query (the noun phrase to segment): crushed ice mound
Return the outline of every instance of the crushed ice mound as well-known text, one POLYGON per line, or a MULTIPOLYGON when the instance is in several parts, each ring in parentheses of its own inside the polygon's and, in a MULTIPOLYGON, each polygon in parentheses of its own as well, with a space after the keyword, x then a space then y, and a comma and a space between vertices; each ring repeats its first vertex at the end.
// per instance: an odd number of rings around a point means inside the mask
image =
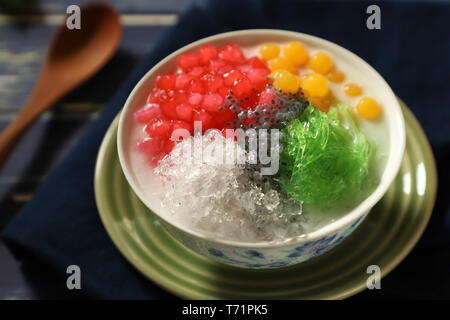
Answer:
POLYGON ((261 241, 278 241, 303 234, 302 226, 305 217, 301 215, 302 209, 300 202, 292 199, 279 191, 277 186, 270 176, 262 176, 257 165, 250 165, 250 154, 231 138, 225 138, 218 132, 205 136, 192 136, 177 144, 170 154, 166 155, 154 170, 161 179, 164 187, 160 196, 163 207, 167 208, 174 219, 178 220, 189 229, 206 234, 213 234, 217 238, 250 242, 261 241))

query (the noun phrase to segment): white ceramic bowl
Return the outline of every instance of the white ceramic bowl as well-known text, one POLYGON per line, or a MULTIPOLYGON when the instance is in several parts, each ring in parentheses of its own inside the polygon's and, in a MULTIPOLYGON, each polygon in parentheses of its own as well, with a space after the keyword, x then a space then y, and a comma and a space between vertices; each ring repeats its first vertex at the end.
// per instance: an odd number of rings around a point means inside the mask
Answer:
POLYGON ((361 222, 373 207, 383 196, 399 171, 404 152, 405 142, 405 127, 402 112, 396 97, 387 83, 370 65, 351 52, 327 40, 304 34, 290 31, 257 29, 223 33, 196 41, 172 53, 149 70, 137 84, 129 96, 121 113, 118 134, 118 151, 122 169, 131 187, 145 205, 157 215, 163 224, 174 237, 196 252, 224 263, 249 268, 275 268, 302 262, 326 252, 344 240, 361 222), (133 113, 143 106, 157 75, 174 71, 176 57, 185 52, 195 50, 207 43, 218 46, 230 43, 236 43, 244 47, 249 47, 268 42, 283 42, 299 40, 309 47, 323 50, 331 54, 337 66, 352 78, 353 82, 362 83, 367 94, 376 98, 383 107, 382 125, 368 122, 362 125, 363 131, 370 132, 378 147, 378 152, 385 155, 385 165, 381 166, 379 184, 372 193, 352 210, 341 217, 309 233, 282 243, 264 242, 253 243, 218 239, 212 236, 189 230, 184 226, 168 220, 161 214, 161 208, 148 198, 145 191, 138 182, 137 175, 131 163, 130 148, 132 127, 134 126, 133 113))

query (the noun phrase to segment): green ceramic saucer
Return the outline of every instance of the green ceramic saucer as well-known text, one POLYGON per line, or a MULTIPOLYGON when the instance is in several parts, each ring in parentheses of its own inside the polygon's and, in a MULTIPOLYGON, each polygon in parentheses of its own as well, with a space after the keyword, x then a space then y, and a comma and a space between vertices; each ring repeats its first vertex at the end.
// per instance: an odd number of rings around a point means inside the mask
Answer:
POLYGON ((365 289, 368 276, 366 272, 368 266, 374 264, 380 266, 383 277, 403 260, 419 239, 430 217, 435 198, 437 180, 434 159, 428 142, 419 124, 407 107, 403 105, 407 134, 406 152, 400 172, 385 196, 349 238, 332 250, 316 258, 292 267, 264 270, 243 269, 220 264, 197 254, 184 246, 165 231, 154 215, 138 199, 130 188, 121 171, 116 148, 117 118, 111 125, 104 139, 98 157, 95 178, 96 201, 103 224, 116 246, 129 261, 148 278, 179 297, 193 299, 336 299, 348 297, 365 289))

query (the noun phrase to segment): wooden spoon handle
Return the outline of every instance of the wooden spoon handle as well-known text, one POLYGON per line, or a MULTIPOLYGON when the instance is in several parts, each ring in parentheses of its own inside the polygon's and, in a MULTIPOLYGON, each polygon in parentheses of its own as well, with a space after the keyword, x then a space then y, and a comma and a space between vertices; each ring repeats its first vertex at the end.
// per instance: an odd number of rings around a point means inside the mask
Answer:
MULTIPOLYGON (((47 109, 47 107, 57 100, 61 95, 61 90, 55 90, 51 88, 52 81, 44 75, 38 79, 37 83, 30 96, 26 104, 16 117, 0 134, 0 169, 6 160, 9 154, 13 149, 15 145, 26 130, 34 121, 37 117, 47 109)), ((64 86, 59 85, 65 90, 64 86)))
POLYGON ((40 112, 32 112, 28 113, 26 112, 22 112, 0 133, 0 167, 3 165, 12 149, 31 123, 39 116, 40 112))

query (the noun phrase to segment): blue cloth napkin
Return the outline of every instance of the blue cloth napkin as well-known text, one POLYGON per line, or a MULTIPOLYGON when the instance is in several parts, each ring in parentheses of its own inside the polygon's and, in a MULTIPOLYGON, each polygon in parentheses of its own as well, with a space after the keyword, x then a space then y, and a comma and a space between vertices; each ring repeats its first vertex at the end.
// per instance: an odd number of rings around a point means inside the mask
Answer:
POLYGON ((377 69, 401 98, 407 103, 424 127, 434 149, 439 169, 439 193, 433 217, 422 240, 405 261, 383 281, 383 289, 362 293, 359 297, 405 298, 450 297, 450 211, 449 207, 450 157, 450 92, 448 88, 450 67, 450 19, 450 7, 449 3, 397 1, 378 2, 381 9, 381 30, 369 30, 366 26, 366 8, 373 2, 331 1, 228 1, 211 1, 192 7, 183 14, 177 25, 171 28, 163 35, 153 51, 145 56, 102 113, 67 156, 53 171, 31 200, 3 231, 1 236, 26 263, 30 257, 36 257, 64 275, 69 264, 78 264, 82 270, 83 289, 95 298, 132 299, 147 299, 170 298, 171 296, 138 273, 121 255, 113 245, 100 222, 94 198, 93 183, 94 168, 97 152, 104 134, 134 86, 143 74, 157 62, 171 52, 188 43, 206 36, 227 31, 252 28, 275 28, 299 31, 328 39, 356 53, 377 69))

